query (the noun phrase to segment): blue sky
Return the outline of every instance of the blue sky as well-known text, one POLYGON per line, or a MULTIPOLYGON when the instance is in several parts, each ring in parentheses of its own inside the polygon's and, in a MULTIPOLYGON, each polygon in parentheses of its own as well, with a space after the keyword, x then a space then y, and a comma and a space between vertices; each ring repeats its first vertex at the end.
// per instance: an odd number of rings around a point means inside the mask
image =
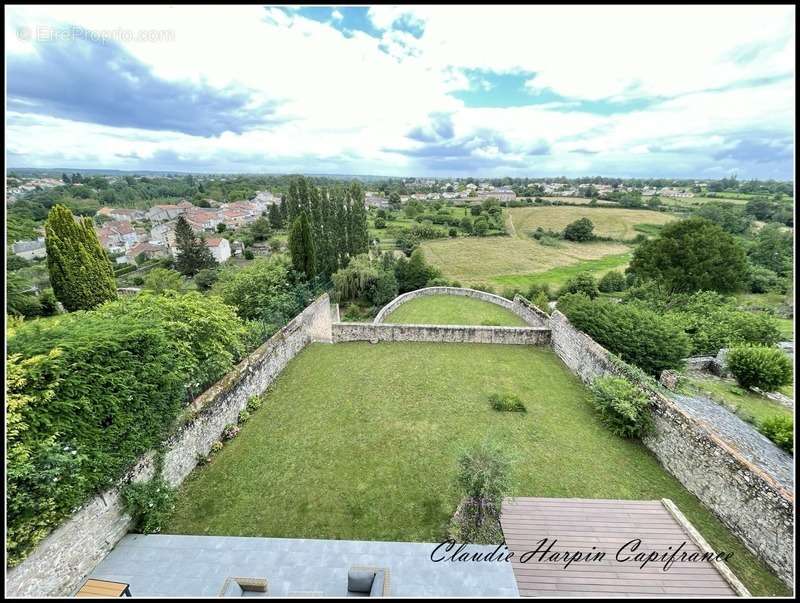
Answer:
POLYGON ((418 7, 72 7, 6 7, 7 161, 10 166, 253 172, 294 172, 453 176, 579 176, 584 175, 697 177, 792 178, 794 146, 794 7, 418 7))

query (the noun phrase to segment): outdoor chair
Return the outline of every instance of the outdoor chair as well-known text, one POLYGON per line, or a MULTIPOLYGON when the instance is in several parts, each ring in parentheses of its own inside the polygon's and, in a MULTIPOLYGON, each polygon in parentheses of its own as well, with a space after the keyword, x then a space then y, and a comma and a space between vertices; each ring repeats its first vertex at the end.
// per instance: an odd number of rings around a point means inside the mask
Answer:
POLYGON ((388 568, 360 566, 352 566, 348 573, 348 585, 347 596, 358 597, 385 597, 389 596, 390 588, 390 574, 388 568))

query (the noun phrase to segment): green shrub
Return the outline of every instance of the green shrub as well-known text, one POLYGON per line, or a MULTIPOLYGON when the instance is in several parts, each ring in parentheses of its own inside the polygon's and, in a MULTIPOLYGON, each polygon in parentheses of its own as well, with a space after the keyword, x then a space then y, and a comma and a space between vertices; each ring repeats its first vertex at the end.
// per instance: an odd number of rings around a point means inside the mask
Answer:
POLYGON ((583 217, 571 223, 564 228, 563 235, 564 239, 572 241, 583 242, 592 240, 595 238, 593 232, 594 225, 590 219, 583 217))
POLYGON ((634 364, 650 375, 658 375, 662 370, 680 368, 690 349, 690 341, 686 334, 672 321, 658 313, 636 305, 622 304, 605 299, 592 300, 581 294, 569 294, 558 298, 558 309, 565 314, 576 328, 586 333, 610 351, 620 356, 624 361, 634 364))
POLYGON ((765 420, 759 425, 759 429, 762 433, 776 444, 776 445, 790 453, 793 453, 793 420, 791 416, 781 415, 776 415, 765 420))
POLYGON ((217 440, 212 443, 210 450, 211 455, 212 454, 216 454, 220 452, 224 447, 224 445, 222 441, 217 440))
POLYGON ((625 277, 621 272, 612 270, 606 273, 600 280, 598 284, 599 291, 607 293, 623 291, 626 287, 626 282, 625 277))
POLYGON ((542 291, 537 294, 532 300, 533 305, 540 309, 543 312, 548 314, 550 313, 549 300, 548 296, 542 291))
POLYGON ((648 399, 642 392, 627 380, 619 377, 605 376, 594 380, 590 387, 593 397, 593 404, 599 414, 602 421, 614 435, 626 438, 641 437, 650 429, 651 421, 648 399))
POLYGON ((238 422, 239 424, 243 424, 247 422, 248 421, 250 417, 250 412, 246 409, 244 409, 239 413, 238 418, 238 422))
POLYGON ((18 563, 40 540, 96 492, 112 486, 144 452, 158 445, 169 433, 185 401, 206 384, 216 380, 228 370, 241 351, 241 323, 229 306, 196 293, 185 295, 144 293, 110 302, 94 310, 60 315, 46 321, 23 322, 8 333, 7 474, 7 512, 9 563, 18 563))
POLYGON ((263 402, 263 398, 259 396, 252 396, 248 399, 246 408, 251 414, 257 410, 262 406, 263 402))
POLYGON ((311 299, 311 291, 301 276, 291 269, 285 258, 258 258, 251 264, 242 268, 227 267, 220 270, 219 278, 211 291, 221 296, 225 303, 234 307, 241 318, 247 320, 259 320, 277 327, 283 326, 303 309, 311 299))
POLYGON ((593 299, 599 295, 597 281, 588 272, 582 272, 567 280, 567 281, 559 292, 559 296, 567 294, 572 294, 581 293, 593 299))
POLYGON ((169 486, 162 478, 154 478, 148 481, 127 484, 121 491, 125 511, 130 514, 133 520, 133 527, 134 531, 147 534, 160 532, 175 507, 176 490, 169 486))
POLYGON ((509 412, 526 412, 526 408, 523 402, 516 395, 512 394, 501 395, 501 394, 494 393, 489 396, 489 401, 492 408, 498 411, 509 412))
POLYGON ((499 522, 499 515, 503 498, 511 491, 510 460, 500 448, 490 443, 484 443, 463 452, 458 459, 458 467, 456 475, 456 485, 462 496, 462 503, 450 526, 450 536, 459 542, 470 542, 478 544, 501 543, 503 537, 499 522))
POLYGON ((689 296, 679 296, 667 303, 651 299, 648 303, 656 310, 662 310, 669 319, 684 330, 691 340, 691 355, 715 354, 720 349, 746 343, 771 346, 778 342, 781 337, 776 321, 770 316, 764 313, 752 312, 737 309, 734 299, 724 297, 714 292, 703 291, 689 296))
POLYGON ((766 391, 771 391, 792 382, 792 363, 789 357, 779 349, 770 347, 749 345, 733 348, 728 352, 726 360, 728 368, 742 387, 757 387, 766 391))

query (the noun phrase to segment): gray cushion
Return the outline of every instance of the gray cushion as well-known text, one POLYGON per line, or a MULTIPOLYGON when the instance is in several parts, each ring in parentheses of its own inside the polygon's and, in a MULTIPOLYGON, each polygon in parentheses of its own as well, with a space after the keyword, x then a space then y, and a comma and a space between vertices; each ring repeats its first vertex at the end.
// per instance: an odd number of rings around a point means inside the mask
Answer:
POLYGON ((385 572, 382 570, 377 572, 373 581, 371 589, 369 593, 370 597, 382 597, 385 577, 385 572))
POLYGON ((374 571, 354 571, 352 570, 348 572, 348 592, 369 593, 376 575, 374 571))

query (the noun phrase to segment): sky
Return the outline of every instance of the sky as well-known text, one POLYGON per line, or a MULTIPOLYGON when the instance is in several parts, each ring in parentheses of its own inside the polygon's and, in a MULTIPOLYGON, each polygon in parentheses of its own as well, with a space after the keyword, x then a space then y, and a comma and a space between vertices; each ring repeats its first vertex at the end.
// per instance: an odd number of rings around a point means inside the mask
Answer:
POLYGON ((9 167, 54 167, 203 172, 354 174, 395 176, 490 177, 594 176, 704 178, 793 179, 795 80, 794 6, 461 6, 290 7, 202 6, 6 6, 6 159, 9 167))

